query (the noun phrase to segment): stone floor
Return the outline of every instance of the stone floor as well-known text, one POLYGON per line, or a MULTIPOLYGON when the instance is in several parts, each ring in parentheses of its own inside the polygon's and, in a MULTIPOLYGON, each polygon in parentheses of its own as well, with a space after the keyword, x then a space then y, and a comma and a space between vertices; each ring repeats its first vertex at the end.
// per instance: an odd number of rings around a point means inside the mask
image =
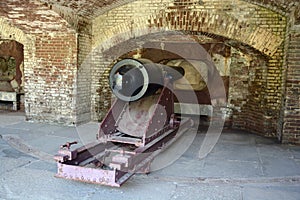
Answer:
POLYGON ((66 142, 76 140, 81 142, 78 146, 94 140, 99 124, 93 122, 76 127, 68 127, 46 124, 25 122, 23 114, 14 112, 0 112, 0 199, 124 199, 213 199, 248 200, 253 199, 292 200, 300 199, 300 146, 285 145, 279 144, 274 140, 265 138, 242 131, 232 130, 223 131, 213 148, 204 158, 199 159, 200 150, 207 138, 206 129, 198 131, 192 129, 153 162, 151 174, 146 175, 135 175, 120 188, 112 188, 104 186, 84 183, 55 178, 56 166, 52 158, 60 145, 66 142))

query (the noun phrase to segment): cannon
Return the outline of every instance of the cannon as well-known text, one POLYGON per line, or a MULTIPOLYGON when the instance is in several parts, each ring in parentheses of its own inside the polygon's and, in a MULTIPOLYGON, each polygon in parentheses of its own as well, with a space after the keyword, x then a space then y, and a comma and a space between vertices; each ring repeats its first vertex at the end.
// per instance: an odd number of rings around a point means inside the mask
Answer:
POLYGON ((62 147, 54 158, 57 162, 57 172, 56 177, 112 186, 119 187, 135 173, 149 173, 151 163, 158 154, 167 148, 173 143, 186 131, 194 124, 191 119, 178 116, 174 113, 174 97, 172 83, 176 80, 180 79, 184 74, 184 68, 177 66, 169 66, 151 62, 150 60, 141 59, 137 60, 128 58, 117 62, 112 68, 109 75, 109 84, 112 91, 116 98, 100 125, 98 133, 96 135, 96 141, 79 148, 72 150, 70 146, 76 142, 69 142, 62 147))
POLYGON ((165 78, 169 78, 170 81, 174 81, 179 79, 184 76, 184 69, 181 67, 174 67, 160 64, 152 63, 150 60, 144 59, 137 60, 133 59, 125 59, 115 64, 110 72, 109 79, 110 84, 109 85, 116 97, 124 101, 135 101, 140 99, 143 97, 152 95, 160 88, 164 85, 165 78))

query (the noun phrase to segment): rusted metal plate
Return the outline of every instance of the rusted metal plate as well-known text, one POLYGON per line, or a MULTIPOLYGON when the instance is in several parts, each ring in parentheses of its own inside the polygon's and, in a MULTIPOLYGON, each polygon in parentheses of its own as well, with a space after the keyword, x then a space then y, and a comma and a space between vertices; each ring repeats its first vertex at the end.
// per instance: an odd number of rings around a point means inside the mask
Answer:
POLYGON ((107 139, 108 142, 117 142, 125 144, 134 144, 136 146, 141 146, 143 143, 142 139, 138 138, 125 137, 119 136, 113 136, 107 139))
POLYGON ((159 97, 159 95, 151 95, 153 96, 146 97, 138 101, 134 102, 130 102, 128 106, 125 109, 118 121, 118 127, 117 129, 121 132, 131 136, 138 137, 143 137, 148 127, 148 125, 154 112, 155 105, 159 97))
POLYGON ((111 186, 116 187, 120 187, 123 182, 127 180, 127 179, 122 182, 116 182, 117 173, 119 173, 115 170, 105 170, 97 168, 91 168, 78 166, 70 165, 59 163, 57 163, 58 171, 56 175, 56 177, 73 180, 85 182, 111 186))
POLYGON ((110 135, 116 132, 116 122, 119 117, 127 104, 125 102, 118 99, 113 103, 113 105, 112 106, 106 115, 104 119, 100 125, 99 131, 97 135, 98 140, 99 139, 104 138, 107 136, 105 135, 110 135))
POLYGON ((169 86, 170 87, 164 87, 162 90, 160 97, 155 105, 154 112, 151 117, 151 120, 148 126, 147 132, 146 132, 145 136, 145 140, 147 140, 147 143, 159 136, 158 132, 159 132, 163 133, 169 126, 169 121, 171 116, 174 112, 174 100, 172 91, 169 88, 171 88, 171 85, 165 84, 169 86))

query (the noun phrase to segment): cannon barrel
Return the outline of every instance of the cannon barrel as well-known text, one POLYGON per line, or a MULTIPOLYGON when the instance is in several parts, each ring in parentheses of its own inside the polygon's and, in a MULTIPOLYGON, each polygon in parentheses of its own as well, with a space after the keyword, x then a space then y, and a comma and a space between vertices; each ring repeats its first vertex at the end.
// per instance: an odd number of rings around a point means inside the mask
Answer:
POLYGON ((112 68, 109 75, 109 84, 112 91, 116 97, 124 101, 130 102, 131 101, 136 101, 144 97, 152 95, 160 88, 164 85, 165 77, 172 81, 178 80, 184 76, 184 70, 182 67, 178 67, 170 66, 154 63, 148 60, 140 59, 142 60, 130 59, 123 59, 115 64, 112 68))

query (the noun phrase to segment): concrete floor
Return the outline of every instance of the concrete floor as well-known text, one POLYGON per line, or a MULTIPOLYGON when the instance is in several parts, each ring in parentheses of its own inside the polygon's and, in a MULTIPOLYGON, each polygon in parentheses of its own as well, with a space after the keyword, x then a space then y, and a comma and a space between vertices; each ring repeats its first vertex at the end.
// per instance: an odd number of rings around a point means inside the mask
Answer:
POLYGON ((205 130, 199 131, 191 130, 169 149, 156 159, 153 165, 153 172, 148 175, 135 175, 120 188, 113 188, 55 178, 56 166, 52 158, 61 144, 75 140, 79 141, 83 144, 94 140, 98 127, 98 123, 89 123, 76 128, 45 124, 25 122, 23 114, 14 112, 6 113, 1 112, 0 119, 0 199, 119 199, 186 199, 213 199, 248 200, 256 199, 289 200, 300 199, 300 146, 284 145, 279 144, 275 141, 241 131, 223 131, 217 143, 209 154, 203 159, 199 159, 199 150, 205 136, 205 130), (166 160, 170 157, 174 158, 174 162, 166 166, 166 160), (184 153, 184 147, 189 147, 184 153))

